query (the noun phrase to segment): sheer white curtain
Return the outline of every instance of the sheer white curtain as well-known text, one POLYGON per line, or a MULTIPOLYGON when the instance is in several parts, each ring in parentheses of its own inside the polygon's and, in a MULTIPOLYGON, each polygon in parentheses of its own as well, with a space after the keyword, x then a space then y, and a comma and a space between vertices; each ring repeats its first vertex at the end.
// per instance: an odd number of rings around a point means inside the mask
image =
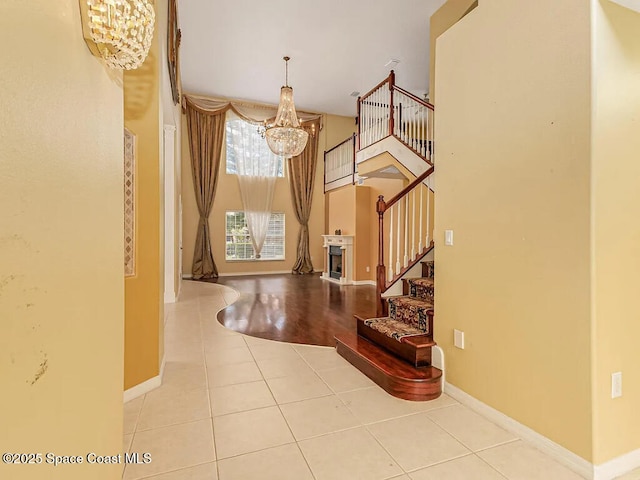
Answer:
POLYGON ((227 148, 228 161, 235 161, 244 212, 251 241, 257 258, 259 258, 263 247, 272 210, 272 203, 276 180, 279 172, 282 167, 282 159, 272 153, 269 149, 266 141, 258 132, 258 126, 242 120, 233 113, 227 112, 227 131, 229 149, 227 148))

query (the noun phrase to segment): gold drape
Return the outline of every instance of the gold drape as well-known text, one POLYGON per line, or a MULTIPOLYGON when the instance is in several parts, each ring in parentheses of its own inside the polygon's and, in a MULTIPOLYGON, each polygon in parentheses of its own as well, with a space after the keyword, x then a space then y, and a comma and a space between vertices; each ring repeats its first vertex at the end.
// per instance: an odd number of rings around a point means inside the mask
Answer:
POLYGON ((192 270, 194 279, 209 278, 218 278, 218 273, 211 249, 209 218, 216 190, 225 128, 225 112, 207 113, 192 107, 187 103, 186 111, 189 145, 191 156, 192 175, 196 201, 200 217, 194 251, 192 270))
MULTIPOLYGON (((278 106, 244 102, 237 100, 219 99, 191 94, 187 94, 183 96, 183 107, 184 111, 188 107, 207 114, 214 114, 225 113, 230 110, 243 120, 253 124, 257 124, 261 125, 265 122, 270 122, 274 121, 278 110, 278 106)), ((321 119, 320 114, 297 111, 298 116, 302 122, 309 122, 321 119)))
POLYGON ((309 232, 308 223, 311 211, 318 152, 318 140, 320 128, 320 120, 313 120, 302 125, 310 134, 307 145, 300 156, 288 159, 289 180, 293 207, 300 226, 298 237, 296 261, 292 269, 293 274, 311 274, 314 270, 309 249, 309 232))

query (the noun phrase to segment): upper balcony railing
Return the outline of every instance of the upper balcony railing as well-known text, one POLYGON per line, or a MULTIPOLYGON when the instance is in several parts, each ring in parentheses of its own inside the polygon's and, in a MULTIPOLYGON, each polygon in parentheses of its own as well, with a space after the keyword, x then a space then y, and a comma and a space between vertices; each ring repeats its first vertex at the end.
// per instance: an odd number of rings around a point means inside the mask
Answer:
POLYGON ((355 143, 356 139, 355 134, 324 153, 324 176, 325 192, 344 185, 353 184, 355 180, 355 143))
POLYGON ((391 71, 389 76, 368 93, 358 99, 358 142, 357 149, 361 150, 391 135, 395 137, 429 163, 433 163, 433 130, 434 108, 431 104, 395 85, 395 73, 391 71))

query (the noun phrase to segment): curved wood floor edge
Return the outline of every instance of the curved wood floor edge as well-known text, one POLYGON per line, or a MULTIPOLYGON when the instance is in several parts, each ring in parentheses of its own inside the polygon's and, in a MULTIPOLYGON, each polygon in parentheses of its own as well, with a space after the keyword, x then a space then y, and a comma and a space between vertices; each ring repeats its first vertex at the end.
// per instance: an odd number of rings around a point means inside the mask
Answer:
POLYGON ((375 316, 375 287, 370 285, 351 285, 343 286, 321 279, 319 274, 302 275, 284 274, 245 276, 223 277, 206 281, 232 287, 240 293, 239 299, 216 314, 218 321, 227 328, 250 336, 283 342, 336 347, 336 335, 356 332, 355 314, 366 318, 375 316))

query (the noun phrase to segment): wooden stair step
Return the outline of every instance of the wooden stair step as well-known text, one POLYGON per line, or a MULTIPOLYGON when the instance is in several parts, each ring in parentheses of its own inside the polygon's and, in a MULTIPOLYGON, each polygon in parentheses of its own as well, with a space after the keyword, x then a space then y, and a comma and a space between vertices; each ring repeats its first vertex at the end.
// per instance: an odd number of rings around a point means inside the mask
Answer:
POLYGON ((425 300, 417 298, 405 296, 400 296, 396 297, 391 297, 387 298, 389 307, 388 309, 390 317, 400 320, 413 325, 429 334, 433 334, 433 304, 425 300))
POLYGON ((364 338, 352 333, 345 333, 335 336, 337 352, 344 358, 391 395, 407 400, 418 401, 432 400, 440 396, 442 392, 442 372, 433 366, 421 367, 414 367, 364 338))
POLYGON ((426 278, 434 278, 434 261, 421 261, 422 271, 422 276, 426 278))
MULTIPOLYGON (((426 334, 422 335, 413 335, 405 336, 398 340, 381 331, 376 328, 366 324, 366 320, 356 315, 357 325, 357 334, 400 357, 414 366, 418 367, 431 365, 432 357, 431 347, 436 345, 431 336, 426 334)), ((389 318, 390 323, 397 322, 389 318)))

